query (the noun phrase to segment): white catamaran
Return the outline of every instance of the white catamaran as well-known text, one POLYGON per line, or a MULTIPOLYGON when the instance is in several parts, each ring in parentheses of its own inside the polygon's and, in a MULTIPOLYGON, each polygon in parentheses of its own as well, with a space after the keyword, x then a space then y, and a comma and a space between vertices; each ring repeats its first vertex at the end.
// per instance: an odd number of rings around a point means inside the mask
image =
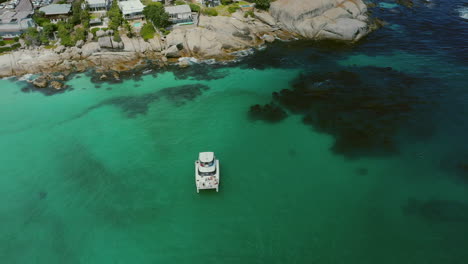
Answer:
POLYGON ((195 176, 197 191, 198 194, 199 190, 208 189, 215 189, 218 193, 220 181, 219 164, 219 160, 215 158, 214 152, 201 152, 197 161, 195 161, 195 176))

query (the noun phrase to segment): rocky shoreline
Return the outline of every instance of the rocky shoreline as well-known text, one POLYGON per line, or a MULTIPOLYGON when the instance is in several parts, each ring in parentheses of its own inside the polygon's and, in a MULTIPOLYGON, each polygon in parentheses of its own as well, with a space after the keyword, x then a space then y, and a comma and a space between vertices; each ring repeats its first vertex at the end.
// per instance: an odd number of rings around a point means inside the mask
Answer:
POLYGON ((213 59, 222 61, 236 59, 234 52, 260 46, 278 40, 290 40, 300 38, 321 39, 330 39, 344 41, 357 41, 374 29, 368 17, 366 5, 360 0, 332 0, 317 2, 298 0, 278 0, 273 3, 269 12, 256 11, 249 15, 239 10, 231 16, 200 16, 198 26, 188 26, 176 27, 166 36, 157 36, 145 42, 142 38, 121 37, 121 42, 113 42, 110 32, 101 31, 96 37, 90 34, 86 42, 81 41, 74 47, 57 46, 49 49, 45 47, 25 48, 6 54, 0 55, 0 77, 21 76, 28 74, 39 74, 40 76, 32 82, 38 88, 50 88, 59 91, 66 87, 62 83, 68 74, 82 72, 92 69, 97 73, 102 73, 101 79, 119 80, 122 73, 145 68, 149 62, 155 67, 163 67, 169 64, 177 64, 182 67, 190 66, 187 60, 178 60, 182 57, 193 57, 199 59, 213 59))

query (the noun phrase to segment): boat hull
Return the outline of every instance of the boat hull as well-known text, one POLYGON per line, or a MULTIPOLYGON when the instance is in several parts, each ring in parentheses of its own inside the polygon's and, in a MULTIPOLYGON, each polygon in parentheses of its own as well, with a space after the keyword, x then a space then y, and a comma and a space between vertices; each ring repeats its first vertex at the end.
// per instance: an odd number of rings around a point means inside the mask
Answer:
POLYGON ((200 175, 199 170, 200 165, 199 161, 195 161, 195 181, 197 190, 197 194, 200 190, 214 189, 218 192, 219 191, 220 177, 220 173, 219 160, 215 160, 215 164, 216 168, 214 173, 212 174, 214 175, 200 175))

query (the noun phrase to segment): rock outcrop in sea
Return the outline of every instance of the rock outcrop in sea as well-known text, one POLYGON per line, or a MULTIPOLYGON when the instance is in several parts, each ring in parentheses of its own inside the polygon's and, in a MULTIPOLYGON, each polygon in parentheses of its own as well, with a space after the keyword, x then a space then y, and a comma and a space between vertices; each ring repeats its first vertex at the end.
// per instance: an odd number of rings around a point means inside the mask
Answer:
POLYGON ((271 4, 270 11, 272 15, 280 24, 283 29, 296 33, 306 38, 319 39, 330 39, 352 41, 358 40, 370 32, 370 27, 368 26, 367 7, 362 0, 277 0, 271 4))

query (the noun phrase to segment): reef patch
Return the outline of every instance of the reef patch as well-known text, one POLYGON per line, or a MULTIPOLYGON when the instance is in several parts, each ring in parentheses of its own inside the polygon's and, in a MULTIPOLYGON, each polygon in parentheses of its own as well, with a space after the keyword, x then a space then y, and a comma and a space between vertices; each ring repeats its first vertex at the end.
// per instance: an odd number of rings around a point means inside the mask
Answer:
POLYGON ((292 82, 291 87, 272 94, 273 101, 265 106, 253 105, 250 109, 251 116, 268 121, 280 120, 285 115, 279 108, 291 113, 302 115, 304 124, 311 125, 316 131, 333 135, 335 140, 332 150, 336 153, 352 157, 398 154, 398 146, 396 138, 403 128, 411 127, 412 116, 421 117, 420 112, 424 112, 432 102, 424 98, 424 94, 415 87, 423 87, 422 83, 429 83, 428 79, 411 76, 388 67, 353 67, 338 72, 316 73, 302 74, 292 82))

